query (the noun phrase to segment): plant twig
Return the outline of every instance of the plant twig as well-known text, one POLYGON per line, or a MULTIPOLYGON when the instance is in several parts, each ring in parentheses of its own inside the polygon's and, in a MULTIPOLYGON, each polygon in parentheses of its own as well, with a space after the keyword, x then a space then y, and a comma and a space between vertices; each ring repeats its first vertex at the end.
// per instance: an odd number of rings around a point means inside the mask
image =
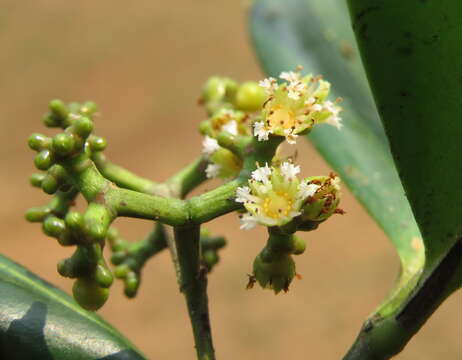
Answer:
POLYGON ((181 273, 181 277, 180 290, 185 296, 193 331, 197 356, 199 360, 214 360, 215 356, 212 338, 208 307, 207 286, 207 271, 200 267, 200 225, 192 225, 190 226, 174 227, 174 233, 179 265, 181 273))

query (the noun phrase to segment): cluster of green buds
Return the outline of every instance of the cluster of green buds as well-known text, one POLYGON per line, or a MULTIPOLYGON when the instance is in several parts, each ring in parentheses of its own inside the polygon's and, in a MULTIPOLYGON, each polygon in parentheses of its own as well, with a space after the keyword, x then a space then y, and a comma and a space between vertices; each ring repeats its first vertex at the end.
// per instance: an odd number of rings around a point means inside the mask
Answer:
POLYGON ((89 157, 91 153, 103 151, 106 146, 105 139, 92 135, 93 127, 93 122, 91 118, 96 112, 96 105, 92 102, 88 102, 82 105, 77 103, 66 105, 58 100, 52 100, 49 106, 50 112, 44 116, 43 121, 47 127, 62 128, 64 132, 59 133, 51 138, 41 134, 32 134, 28 141, 30 148, 38 152, 34 160, 36 168, 45 172, 31 175, 31 184, 42 189, 46 193, 54 196, 48 205, 29 209, 26 214, 26 219, 33 222, 41 222, 44 233, 55 238, 63 246, 77 246, 74 254, 68 259, 63 260, 58 263, 58 272, 63 276, 76 279, 73 289, 74 296, 81 306, 90 310, 95 310, 102 306, 108 297, 108 289, 113 281, 113 276, 106 263, 102 254, 107 230, 111 221, 111 215, 106 208, 95 199, 83 214, 71 209, 79 192, 75 179, 68 174, 68 169, 76 165, 84 167, 90 165, 84 161, 77 161, 82 156, 89 157))

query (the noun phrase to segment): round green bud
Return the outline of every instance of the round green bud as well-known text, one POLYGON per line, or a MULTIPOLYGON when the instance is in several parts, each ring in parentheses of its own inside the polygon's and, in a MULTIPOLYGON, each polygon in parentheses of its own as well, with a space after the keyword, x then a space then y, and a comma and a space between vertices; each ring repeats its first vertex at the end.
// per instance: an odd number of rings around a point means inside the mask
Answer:
POLYGON ((112 264, 117 265, 121 264, 125 259, 126 257, 126 252, 124 251, 117 251, 112 254, 111 259, 112 264))
POLYGON ((203 89, 202 98, 206 102, 232 101, 235 95, 238 86, 236 82, 229 78, 213 76, 207 81, 203 89))
POLYGON ((51 112, 60 122, 65 120, 67 117, 69 112, 66 106, 62 101, 58 99, 55 99, 49 102, 49 108, 51 112))
POLYGON ((34 207, 27 210, 25 216, 26 220, 30 222, 40 222, 50 213, 49 209, 40 207, 34 207))
POLYGON ((75 141, 72 135, 67 133, 60 133, 53 137, 52 144, 52 149, 58 154, 62 156, 65 156, 70 154, 74 149, 75 145, 75 141))
POLYGON ((40 151, 49 148, 51 143, 51 139, 48 137, 42 134, 36 133, 31 134, 28 139, 28 144, 31 149, 36 151, 40 151))
POLYGON ((58 118, 53 114, 49 113, 49 114, 44 115, 42 119, 43 124, 47 127, 59 127, 61 123, 60 122, 58 118))
POLYGON ((118 235, 118 230, 114 227, 110 227, 107 232, 107 236, 108 240, 113 240, 117 239, 119 234, 118 235))
POLYGON ((304 253, 306 249, 306 244, 305 240, 299 237, 294 235, 293 238, 293 252, 291 252, 295 255, 299 255, 304 253))
POLYGON ((44 221, 42 227, 45 234, 52 237, 58 237, 64 232, 65 228, 65 224, 63 220, 58 218, 54 216, 48 216, 44 221))
POLYGON ((290 255, 283 255, 278 257, 271 262, 264 262, 259 254, 255 260, 253 266, 253 272, 256 280, 262 288, 272 289, 276 294, 283 290, 287 292, 290 284, 295 276, 295 263, 290 255))
POLYGON ((58 242, 61 246, 68 246, 75 245, 75 243, 71 233, 68 231, 63 231, 59 237, 57 238, 58 242))
POLYGON ((140 284, 139 279, 135 272, 129 272, 125 278, 125 285, 124 292, 127 297, 131 298, 135 296, 136 296, 139 285, 140 284))
POLYGON ((267 98, 267 96, 264 89, 255 82, 244 82, 238 89, 236 94, 235 103, 236 107, 240 110, 249 112, 253 112, 258 111, 262 109, 263 104, 267 98))
POLYGON ((83 218, 82 214, 76 211, 71 211, 66 214, 65 221, 66 225, 70 230, 74 231, 83 229, 83 218))
POLYGON ((34 159, 34 163, 37 169, 42 170, 46 170, 51 167, 52 164, 53 166, 53 158, 52 153, 48 150, 42 150, 36 155, 34 159))
POLYGON ((80 113, 83 115, 91 115, 95 113, 98 110, 97 107, 96 103, 92 101, 88 101, 84 103, 80 109, 80 113))
POLYGON ((101 287, 95 280, 87 278, 80 278, 75 281, 72 289, 74 298, 79 304, 83 308, 90 311, 95 311, 102 307, 107 300, 109 295, 109 289, 101 287))
POLYGON ((76 119, 73 125, 74 125, 75 132, 82 138, 86 138, 90 135, 93 130, 93 122, 87 117, 83 116, 77 119, 76 119))
POLYGON ((127 264, 123 264, 116 267, 114 272, 114 276, 119 279, 124 278, 125 278, 130 271, 131 271, 127 264))
POLYGON ((113 278, 112 274, 109 269, 108 269, 104 266, 100 264, 98 264, 96 268, 96 270, 94 274, 94 278, 98 284, 102 287, 107 288, 111 286, 113 282, 113 278))
POLYGON ((202 258, 203 262, 205 266, 210 269, 219 262, 219 257, 216 251, 214 250, 208 250, 203 253, 202 258))
POLYGON ((32 174, 29 180, 30 180, 30 184, 35 187, 41 187, 41 184, 46 175, 42 173, 36 173, 32 174))
POLYGON ((56 178, 53 176, 49 174, 47 174, 43 180, 41 184, 41 187, 45 193, 50 194, 55 194, 58 189, 60 185, 56 178))
POLYGON ((90 144, 91 150, 95 152, 102 151, 106 148, 107 144, 107 142, 105 138, 97 136, 92 136, 90 139, 90 144))
POLYGON ((61 259, 57 264, 57 270, 60 275, 64 277, 68 277, 68 275, 66 263, 67 259, 61 259))
POLYGON ((92 223, 85 227, 86 233, 93 241, 99 241, 105 239, 107 232, 107 230, 105 226, 101 224, 97 223, 92 223))

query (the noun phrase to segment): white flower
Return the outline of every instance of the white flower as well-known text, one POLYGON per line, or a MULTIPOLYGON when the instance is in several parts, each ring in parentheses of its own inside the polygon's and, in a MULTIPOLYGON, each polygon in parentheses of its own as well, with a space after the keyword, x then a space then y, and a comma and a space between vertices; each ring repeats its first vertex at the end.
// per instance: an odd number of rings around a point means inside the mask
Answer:
POLYGON ((223 125, 221 130, 229 133, 232 135, 238 135, 238 129, 237 122, 234 120, 232 120, 230 121, 224 125, 223 125))
POLYGON ((331 178, 330 183, 333 187, 335 190, 340 191, 341 187, 341 185, 340 187, 341 181, 340 177, 336 176, 331 178))
POLYGON ((206 177, 209 178, 214 178, 218 176, 221 168, 221 166, 217 164, 208 164, 208 165, 205 171, 206 173, 206 177))
POLYGON ((291 72, 281 72, 279 76, 279 78, 280 78, 289 82, 294 82, 299 81, 300 78, 300 74, 297 72, 289 71, 291 72))
POLYGON ((249 214, 245 214, 241 216, 240 220, 241 224, 240 229, 247 230, 249 230, 255 227, 257 223, 257 221, 254 216, 253 216, 249 214))
POLYGON ((206 135, 202 143, 203 149, 202 148, 202 153, 207 156, 211 156, 213 153, 219 149, 219 146, 217 140, 206 135))
POLYGON ((342 127, 341 119, 339 116, 339 114, 341 110, 341 108, 334 103, 330 101, 325 101, 324 103, 323 110, 329 111, 332 115, 326 119, 325 122, 335 127, 340 130, 342 127))
POLYGON ((287 162, 285 162, 281 164, 280 169, 282 174, 287 181, 292 181, 300 172, 300 166, 296 166, 291 163, 287 162))
POLYGON ((269 77, 259 82, 259 86, 265 89, 266 93, 270 95, 278 88, 278 85, 275 78, 269 77))
POLYGON ((267 162, 264 167, 260 167, 253 171, 251 175, 252 179, 256 181, 259 181, 264 183, 268 183, 269 181, 269 176, 271 175, 272 171, 272 169, 268 167, 268 166, 267 162))
POLYGON ((312 197, 320 187, 320 185, 314 184, 309 184, 306 182, 302 182, 300 185, 299 196, 302 196, 300 197, 305 198, 312 197))
POLYGON ((238 187, 236 191, 236 197, 235 201, 240 203, 253 202, 257 201, 257 198, 254 196, 250 194, 250 188, 246 186, 242 187, 238 187))
POLYGON ((243 224, 240 228, 251 228, 256 222, 267 226, 281 226, 286 224, 296 217, 302 214, 301 209, 306 198, 314 193, 320 185, 308 187, 306 183, 301 184, 297 176, 300 172, 300 168, 288 162, 284 162, 279 167, 270 167, 266 164, 252 172, 251 177, 248 181, 248 186, 239 187, 236 191, 236 202, 243 204, 247 212, 241 220, 243 224))
POLYGON ((272 131, 265 128, 264 122, 257 122, 255 123, 254 124, 254 137, 255 135, 258 139, 258 141, 263 141, 268 140, 268 136, 272 133, 272 131))

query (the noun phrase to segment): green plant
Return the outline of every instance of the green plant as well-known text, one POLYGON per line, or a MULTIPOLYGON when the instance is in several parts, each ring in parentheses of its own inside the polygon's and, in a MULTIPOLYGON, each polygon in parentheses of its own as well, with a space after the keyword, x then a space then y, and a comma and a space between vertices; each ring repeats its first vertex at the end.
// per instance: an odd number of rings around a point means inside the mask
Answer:
MULTIPOLYGON (((258 55, 269 75, 280 78, 280 83, 271 77, 259 83, 247 82, 240 84, 229 78, 213 77, 206 83, 201 99, 209 118, 198 126, 204 136, 203 155, 162 184, 138 176, 110 162, 103 154, 107 142, 93 132, 94 103, 76 104, 53 100, 43 122, 46 126, 64 130, 52 137, 34 133, 29 139, 29 146, 36 151, 35 166, 45 172, 32 175, 31 184, 54 196, 47 205, 29 210, 25 216, 29 221, 42 223, 43 231, 64 246, 76 246, 72 257, 58 263, 58 271, 63 276, 75 279, 73 294, 78 303, 87 310, 96 310, 104 304, 114 277, 122 279, 127 297, 136 297, 144 262, 164 249, 169 249, 177 271, 178 281, 187 303, 199 359, 215 359, 208 314, 207 275, 219 261, 219 252, 225 245, 225 238, 212 236, 200 225, 234 210, 240 213, 243 229, 259 224, 268 227, 268 242, 255 259, 247 288, 257 283, 276 292, 287 291, 296 272, 293 256, 303 253, 305 245, 295 231, 312 231, 333 214, 341 213, 339 177, 335 174, 298 179, 300 169, 292 159, 282 158, 277 151, 283 142, 295 143, 300 135, 307 135, 391 239, 401 260, 401 271, 396 287, 365 323, 358 338, 344 359, 387 359, 399 352, 441 302, 460 286, 460 228, 457 213, 462 197, 457 185, 462 175, 456 164, 456 145, 461 125, 454 120, 460 111, 454 98, 459 86, 456 74, 447 77, 431 70, 437 66, 449 67, 461 54, 457 46, 460 5, 447 1, 437 4, 423 1, 418 4, 402 4, 398 0, 350 1, 350 9, 365 63, 392 150, 391 154, 359 61, 345 7, 330 0, 291 1, 260 0, 255 3, 251 16, 251 30, 258 55), (145 239, 135 243, 126 242, 110 224, 120 215, 157 221, 154 230, 145 239), (330 84, 318 77, 301 75, 301 67, 291 73, 300 63, 310 72, 324 74, 334 85, 334 91, 343 98, 343 129, 339 119, 340 107, 328 98, 330 84), (224 184, 204 194, 185 199, 188 194, 209 177, 222 178, 224 184), (72 210, 74 200, 80 194, 88 202, 87 209, 82 213, 72 210), (102 254, 105 244, 110 247, 115 271, 110 270, 102 254), (173 227, 173 239, 164 226, 173 227), (400 177, 395 169, 392 155, 400 171, 400 177)), ((0 302, 0 309, 13 308, 16 315, 22 312, 25 325, 28 318, 43 319, 48 305, 58 323, 62 319, 71 320, 114 346, 104 350, 109 358, 141 358, 140 354, 112 328, 96 316, 79 308, 61 292, 31 275, 23 268, 2 257, 0 265, 0 287, 5 296, 0 302)), ((47 345, 42 335, 41 341, 29 345, 24 356, 46 358, 96 358, 90 345, 66 339, 47 345)), ((18 350, 18 343, 3 346, 8 356, 18 350)), ((10 326, 12 339, 25 328, 10 326)))

